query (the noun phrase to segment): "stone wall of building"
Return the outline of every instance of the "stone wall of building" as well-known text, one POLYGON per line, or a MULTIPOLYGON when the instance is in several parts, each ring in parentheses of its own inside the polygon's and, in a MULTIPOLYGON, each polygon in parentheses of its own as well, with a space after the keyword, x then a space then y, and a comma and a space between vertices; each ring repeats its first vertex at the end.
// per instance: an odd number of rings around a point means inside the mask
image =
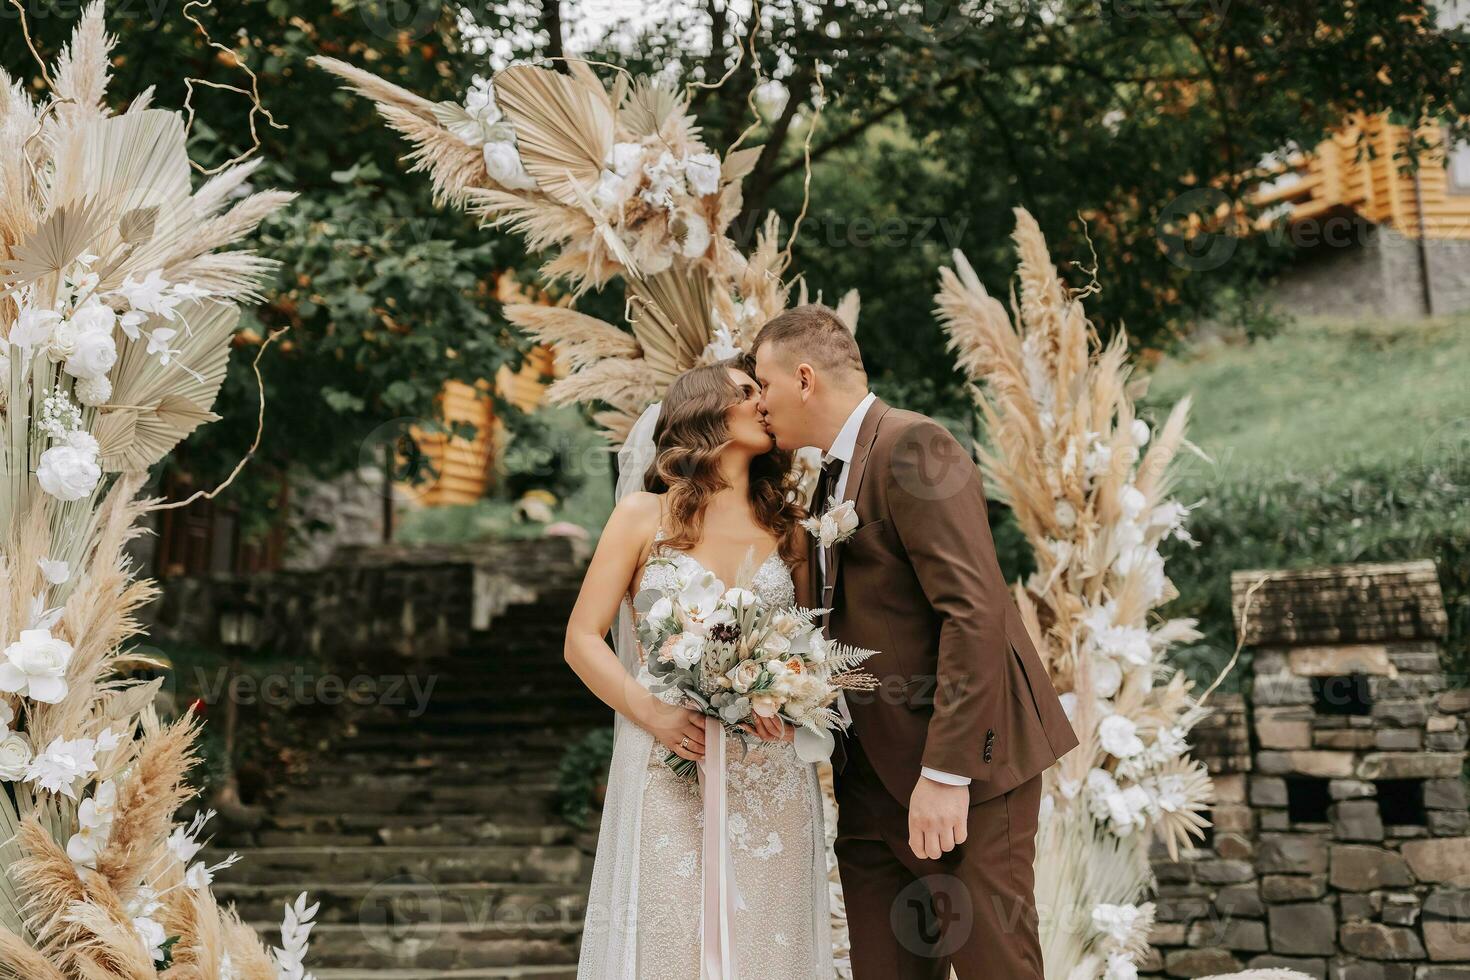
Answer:
POLYGON ((219 607, 222 602, 241 598, 260 608, 264 620, 266 644, 276 655, 320 662, 329 655, 336 663, 359 654, 395 653, 407 657, 431 657, 466 646, 472 638, 489 630, 495 617, 509 606, 534 602, 543 583, 557 581, 586 562, 587 543, 571 538, 545 538, 525 541, 487 542, 455 547, 381 546, 338 547, 330 564, 314 570, 289 570, 245 576, 191 576, 167 580, 161 598, 146 611, 150 635, 155 642, 213 646, 219 607))
POLYGON ((1413 562, 1272 573, 1238 572, 1233 580, 1238 618, 1249 601, 1245 639, 1252 652, 1246 696, 1217 704, 1217 716, 1197 731, 1198 756, 1211 768, 1217 791, 1211 837, 1178 860, 1156 854, 1158 923, 1147 973, 1188 978, 1246 968, 1285 967, 1332 980, 1470 980, 1470 830, 1463 777, 1470 692, 1448 689, 1439 654, 1447 620, 1432 562, 1413 562))
MULTIPOLYGON (((1417 241, 1398 232, 1346 215, 1322 219, 1310 240, 1299 242, 1301 246, 1290 267, 1272 285, 1270 293, 1274 306, 1296 315, 1415 319, 1426 315, 1424 281, 1417 241)), ((1424 266, 1428 269, 1430 302, 1435 315, 1447 315, 1470 309, 1470 241, 1430 239, 1425 242, 1424 266)))

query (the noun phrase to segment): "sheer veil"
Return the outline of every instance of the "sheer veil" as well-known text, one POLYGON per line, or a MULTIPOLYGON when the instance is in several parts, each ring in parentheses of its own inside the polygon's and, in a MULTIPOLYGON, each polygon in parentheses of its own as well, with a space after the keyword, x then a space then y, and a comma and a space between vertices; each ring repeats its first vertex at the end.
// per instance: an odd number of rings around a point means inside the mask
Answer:
MULTIPOLYGON (((651 735, 619 714, 614 720, 614 744, 587 907, 578 970, 578 980, 637 980, 637 913, 639 893, 639 848, 647 763, 654 744, 651 735)), ((644 476, 655 455, 653 433, 662 403, 652 403, 638 418, 618 452, 618 475, 615 494, 617 502, 643 488, 644 476)), ((641 667, 634 630, 634 610, 627 598, 622 602, 613 630, 613 646, 632 683, 636 683, 641 667)))

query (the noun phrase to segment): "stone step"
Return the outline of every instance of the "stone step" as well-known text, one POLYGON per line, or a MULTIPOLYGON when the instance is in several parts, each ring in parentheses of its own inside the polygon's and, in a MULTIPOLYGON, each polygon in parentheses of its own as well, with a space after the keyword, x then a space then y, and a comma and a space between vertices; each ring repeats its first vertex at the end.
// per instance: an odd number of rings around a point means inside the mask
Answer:
POLYGON ((524 978, 538 980, 576 980, 576 971, 575 967, 552 966, 537 966, 442 971, 409 969, 403 970, 383 970, 354 968, 313 970, 318 980, 520 980, 524 978))
POLYGON ((432 734, 417 732, 394 731, 392 726, 378 726, 367 729, 352 737, 343 739, 334 746, 334 755, 349 754, 393 754, 411 756, 424 752, 468 758, 484 758, 488 756, 527 751, 548 750, 558 759, 567 745, 582 737, 586 732, 602 726, 596 725, 551 727, 544 725, 532 727, 523 724, 506 726, 504 731, 438 733, 432 734))
POLYGON ((572 926, 582 921, 587 888, 579 883, 434 882, 420 875, 400 874, 379 881, 347 883, 304 878, 290 883, 259 884, 217 880, 213 889, 221 904, 234 903, 243 919, 269 921, 279 917, 284 905, 305 890, 311 901, 320 903, 317 921, 324 923, 357 924, 400 930, 423 924, 450 923, 541 927, 572 926))
POLYGON ((286 786, 329 793, 357 792, 362 793, 388 792, 395 793, 410 790, 441 790, 471 787, 502 787, 506 786, 543 787, 554 781, 557 753, 546 752, 528 756, 517 756, 510 760, 440 760, 439 764, 424 765, 411 758, 399 760, 396 766, 391 759, 376 760, 374 765, 354 765, 351 769, 308 772, 293 780, 286 786))
POLYGON ((221 845, 242 846, 466 846, 477 844, 499 844, 509 846, 549 846, 568 843, 573 837, 573 829, 557 821, 550 821, 539 814, 529 820, 519 819, 514 812, 493 815, 479 814, 396 815, 366 814, 273 814, 267 817, 265 826, 253 831, 220 838, 221 845))
POLYGON ((554 811, 556 803, 555 783, 543 781, 518 784, 477 784, 462 785, 435 783, 397 788, 379 787, 367 792, 344 786, 336 792, 319 787, 288 787, 272 795, 270 805, 275 812, 298 814, 420 814, 431 816, 449 813, 486 814, 514 811, 528 817, 548 814, 554 811))
POLYGON ((567 729, 584 729, 612 723, 613 712, 599 703, 574 709, 549 707, 539 705, 505 706, 493 712, 451 713, 440 714, 432 711, 413 719, 406 715, 362 715, 353 719, 353 726, 359 734, 394 733, 411 746, 428 740, 437 742, 440 736, 479 736, 483 744, 493 737, 496 749, 503 749, 503 739, 521 739, 528 744, 539 742, 545 744, 563 741, 567 729))
MULTIPOLYGON (((313 972, 322 977, 324 969, 371 969, 375 970, 434 969, 434 976, 455 975, 444 971, 525 967, 567 967, 576 964, 581 932, 580 925, 572 923, 547 926, 423 923, 398 927, 324 923, 316 926, 311 933, 309 959, 313 972)), ((256 923, 255 928, 268 944, 279 942, 279 923, 256 923)))
MULTIPOLYGON (((273 846, 236 849, 243 860, 230 871, 229 881, 244 884, 287 884, 307 878, 338 883, 371 882, 408 874, 438 884, 472 882, 501 882, 568 883, 582 881, 586 871, 582 853, 573 846, 401 846, 273 846)), ((211 849, 207 859, 213 864, 225 855, 211 849)))

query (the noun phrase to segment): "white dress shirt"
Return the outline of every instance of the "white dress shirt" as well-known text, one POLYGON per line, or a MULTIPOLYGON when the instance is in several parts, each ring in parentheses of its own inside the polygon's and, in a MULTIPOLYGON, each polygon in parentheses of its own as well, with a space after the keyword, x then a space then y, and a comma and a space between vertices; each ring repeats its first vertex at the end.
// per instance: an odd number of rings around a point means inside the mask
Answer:
MULTIPOLYGON (((876 396, 870 391, 853 410, 835 438, 831 447, 823 456, 823 465, 840 460, 842 464, 833 487, 833 499, 840 501, 844 498, 850 466, 855 453, 858 434, 864 419, 876 396)), ((923 767, 920 774, 934 781, 950 785, 968 785, 972 780, 968 777, 923 767)), ((818 548, 817 552, 825 598, 826 583, 826 549, 818 548)), ((845 700, 839 695, 839 711, 845 717, 849 717, 845 700)), ((820 506, 824 502, 814 501, 814 505, 820 506)))

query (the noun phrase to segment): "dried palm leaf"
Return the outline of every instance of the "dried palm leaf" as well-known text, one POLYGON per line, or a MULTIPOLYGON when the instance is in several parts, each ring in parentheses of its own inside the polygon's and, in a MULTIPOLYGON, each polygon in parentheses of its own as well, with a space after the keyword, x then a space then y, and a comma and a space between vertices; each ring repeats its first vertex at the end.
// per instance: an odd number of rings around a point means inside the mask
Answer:
POLYGON ((636 140, 659 135, 666 120, 676 114, 683 114, 685 103, 679 90, 662 83, 660 79, 641 77, 634 82, 622 102, 618 120, 636 140))
POLYGON ((630 358, 640 356, 639 345, 632 335, 604 321, 568 308, 547 306, 539 304, 511 304, 502 307, 506 318, 536 340, 554 346, 559 360, 573 372, 607 358, 630 358))
POLYGON ((515 128, 517 146, 524 166, 543 192, 564 205, 578 204, 577 185, 587 189, 596 185, 613 144, 613 118, 604 99, 598 99, 587 87, 558 72, 532 66, 510 66, 496 77, 497 103, 515 128))
MULTIPOLYGON (((205 301, 181 305, 178 310, 191 332, 180 331, 168 365, 157 355, 150 356, 143 342, 123 343, 114 376, 114 391, 108 407, 104 405, 96 433, 99 441, 118 448, 100 460, 105 472, 131 472, 145 469, 159 460, 199 425, 218 418, 210 411, 224 378, 229 352, 229 340, 240 313, 234 305, 205 301), (118 435, 117 429, 132 426, 131 439, 118 435)), ((163 327, 167 321, 155 318, 144 329, 163 327)))
POLYGON ((108 228, 110 209, 103 201, 77 201, 57 208, 38 225, 35 230, 11 247, 12 260, 0 263, 0 275, 5 289, 20 287, 48 276, 57 276, 72 267, 78 257, 88 252, 95 252, 108 228))
POLYGON ((698 270, 668 272, 629 280, 627 292, 631 324, 644 360, 659 379, 660 393, 673 378, 697 363, 715 329, 712 319, 711 283, 708 274, 698 270))

